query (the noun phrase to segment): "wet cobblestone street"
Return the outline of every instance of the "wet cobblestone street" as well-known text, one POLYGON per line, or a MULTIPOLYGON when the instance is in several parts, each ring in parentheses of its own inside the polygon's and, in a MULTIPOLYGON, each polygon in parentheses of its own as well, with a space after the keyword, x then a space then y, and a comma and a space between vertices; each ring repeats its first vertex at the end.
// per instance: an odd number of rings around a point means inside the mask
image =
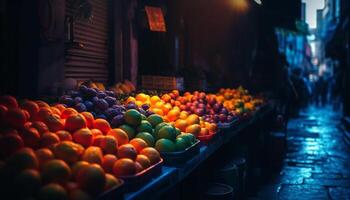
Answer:
POLYGON ((287 152, 283 162, 283 166, 280 172, 272 182, 264 185, 259 193, 259 199, 302 200, 319 200, 324 199, 341 200, 350 199, 350 151, 343 138, 343 133, 340 128, 341 116, 329 108, 321 109, 312 107, 302 112, 298 118, 289 121, 287 133, 287 152))

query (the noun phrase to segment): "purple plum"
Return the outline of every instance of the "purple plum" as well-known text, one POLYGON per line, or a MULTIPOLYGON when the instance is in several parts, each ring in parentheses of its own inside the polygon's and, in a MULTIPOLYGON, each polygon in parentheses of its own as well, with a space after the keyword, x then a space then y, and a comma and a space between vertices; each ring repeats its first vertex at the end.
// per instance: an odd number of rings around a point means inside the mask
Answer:
POLYGON ((96 107, 103 111, 107 109, 109 106, 107 102, 108 101, 106 101, 103 99, 99 99, 95 104, 96 107))
POLYGON ((86 106, 82 103, 79 103, 75 105, 75 109, 79 112, 83 112, 88 110, 87 109, 86 106))
POLYGON ((113 106, 116 102, 116 98, 110 96, 106 96, 104 99, 106 100, 109 105, 109 106, 113 106))
POLYGON ((124 116, 122 115, 118 115, 114 117, 111 121, 111 126, 114 128, 118 127, 123 124, 125 123, 124 120, 124 116))

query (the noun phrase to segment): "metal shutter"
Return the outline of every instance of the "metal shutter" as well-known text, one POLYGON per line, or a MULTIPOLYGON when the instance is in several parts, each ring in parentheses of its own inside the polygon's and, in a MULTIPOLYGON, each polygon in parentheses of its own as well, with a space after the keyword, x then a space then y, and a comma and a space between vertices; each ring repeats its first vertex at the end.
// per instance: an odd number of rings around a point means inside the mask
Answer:
MULTIPOLYGON (((95 81, 106 83, 108 82, 109 73, 108 60, 108 24, 108 13, 107 0, 91 0, 93 17, 92 22, 86 22, 78 20, 75 21, 73 29, 74 33, 74 41, 83 44, 84 48, 70 47, 67 45, 66 49, 65 74, 65 78, 73 78, 77 80, 87 80, 91 79, 95 81)), ((68 0, 66 4, 67 15, 69 15, 73 12, 68 0)))

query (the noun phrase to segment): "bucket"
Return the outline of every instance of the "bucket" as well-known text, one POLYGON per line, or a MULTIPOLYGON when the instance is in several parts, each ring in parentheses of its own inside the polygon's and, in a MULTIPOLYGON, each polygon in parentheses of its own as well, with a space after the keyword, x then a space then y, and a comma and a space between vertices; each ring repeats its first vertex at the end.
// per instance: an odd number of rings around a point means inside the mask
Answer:
POLYGON ((244 158, 238 157, 240 158, 236 158, 233 160, 233 164, 237 167, 238 171, 238 186, 236 192, 237 190, 237 196, 242 197, 245 195, 246 189, 246 174, 247 168, 246 159, 244 158))
POLYGON ((219 183, 209 183, 204 194, 204 199, 207 200, 232 200, 233 198, 233 188, 230 186, 225 184, 219 183))
POLYGON ((239 176, 239 172, 238 168, 233 162, 229 162, 220 169, 217 174, 215 180, 220 183, 222 183, 228 185, 232 187, 234 191, 237 191, 238 187, 239 176))

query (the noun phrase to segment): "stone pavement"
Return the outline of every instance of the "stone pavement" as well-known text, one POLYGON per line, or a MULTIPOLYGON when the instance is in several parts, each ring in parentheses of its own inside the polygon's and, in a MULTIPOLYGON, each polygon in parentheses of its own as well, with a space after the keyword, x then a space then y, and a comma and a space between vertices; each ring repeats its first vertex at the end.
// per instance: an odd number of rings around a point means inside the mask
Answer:
POLYGON ((288 149, 285 157, 283 166, 279 174, 272 182, 263 185, 258 195, 258 199, 298 200, 329 200, 350 200, 350 147, 345 144, 342 135, 343 134, 339 126, 341 119, 340 114, 333 111, 329 108, 316 108, 312 107, 300 114, 299 118, 293 119, 288 123, 287 137, 288 149))

